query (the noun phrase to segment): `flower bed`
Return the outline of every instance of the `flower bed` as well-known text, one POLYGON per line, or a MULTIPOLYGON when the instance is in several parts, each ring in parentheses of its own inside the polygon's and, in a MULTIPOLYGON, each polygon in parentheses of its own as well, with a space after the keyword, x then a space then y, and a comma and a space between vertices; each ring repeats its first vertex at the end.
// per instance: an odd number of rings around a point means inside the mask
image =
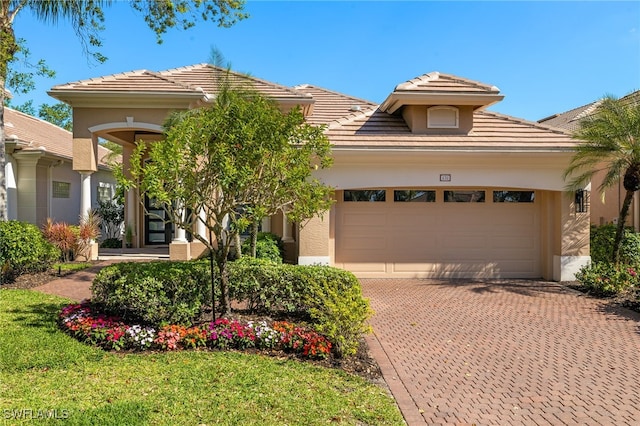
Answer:
POLYGON ((89 303, 67 305, 59 313, 59 321, 62 329, 78 340, 110 350, 173 350, 202 348, 219 349, 239 349, 282 350, 310 358, 327 358, 331 352, 332 344, 325 337, 310 329, 282 321, 269 324, 265 321, 241 321, 233 319, 221 318, 207 324, 188 327, 177 325, 167 325, 159 328, 127 324, 119 317, 105 315, 96 311, 89 303))

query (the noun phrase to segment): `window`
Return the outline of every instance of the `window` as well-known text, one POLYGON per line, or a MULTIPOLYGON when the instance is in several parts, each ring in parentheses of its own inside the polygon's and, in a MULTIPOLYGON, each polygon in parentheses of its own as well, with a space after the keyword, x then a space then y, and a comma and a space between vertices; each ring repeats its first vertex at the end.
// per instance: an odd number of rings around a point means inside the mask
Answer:
POLYGON ((343 201, 369 202, 382 202, 386 201, 386 191, 383 189, 377 189, 373 190, 344 190, 343 201))
POLYGON ((459 128, 459 122, 458 109, 453 107, 445 106, 437 106, 427 109, 427 128, 459 128))
POLYGON ((434 190, 394 190, 394 202, 436 202, 436 194, 434 190))
POLYGON ((530 203, 534 202, 535 196, 535 191, 508 191, 493 191, 493 203, 530 203))
POLYGON ((465 190, 460 191, 446 190, 444 193, 444 202, 466 202, 485 203, 485 191, 465 190))
POLYGON ((68 182, 52 181, 52 194, 53 198, 70 198, 70 183, 68 182))
POLYGON ((98 201, 101 202, 109 202, 112 200, 113 194, 113 190, 112 186, 108 183, 104 182, 99 182, 97 190, 98 192, 98 201))

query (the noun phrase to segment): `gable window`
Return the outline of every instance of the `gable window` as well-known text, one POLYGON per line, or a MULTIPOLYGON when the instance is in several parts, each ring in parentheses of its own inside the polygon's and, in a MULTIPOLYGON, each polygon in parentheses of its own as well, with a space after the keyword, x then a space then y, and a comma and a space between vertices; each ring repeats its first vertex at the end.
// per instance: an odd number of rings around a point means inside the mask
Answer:
POLYGON ((52 198, 70 198, 70 183, 68 182, 52 181, 52 198))
POLYGON ((449 190, 445 190, 444 193, 444 202, 456 202, 479 203, 485 203, 485 191, 465 190, 457 191, 449 190))
POLYGON ((427 109, 427 128, 459 128, 459 112, 457 108, 448 106, 434 106, 427 109))
POLYGON ((372 190, 344 190, 343 199, 346 203, 348 201, 363 202, 382 202, 386 201, 386 191, 383 189, 376 189, 372 190))
POLYGON ((534 202, 535 196, 535 191, 493 191, 493 203, 530 203, 534 202))
POLYGON ((436 202, 436 197, 434 190, 394 190, 394 202, 436 202))

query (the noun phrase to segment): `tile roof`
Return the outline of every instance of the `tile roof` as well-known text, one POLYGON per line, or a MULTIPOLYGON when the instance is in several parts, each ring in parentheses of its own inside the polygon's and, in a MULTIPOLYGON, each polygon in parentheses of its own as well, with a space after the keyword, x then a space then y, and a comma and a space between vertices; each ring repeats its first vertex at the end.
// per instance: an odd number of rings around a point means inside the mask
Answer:
MULTIPOLYGON (((73 82, 55 86, 51 90, 51 92, 76 92, 91 91, 107 93, 167 93, 191 95, 214 95, 217 91, 218 83, 228 70, 208 64, 197 64, 158 72, 154 72, 146 70, 139 70, 73 82)), ((297 92, 290 88, 253 77, 234 72, 229 72, 231 83, 251 82, 255 88, 265 95, 279 99, 295 99, 311 101, 309 97, 297 92)))
MULTIPOLYGON (((541 124, 481 110, 474 111, 474 127, 468 135, 453 135, 413 134, 400 115, 394 115, 384 111, 394 112, 407 101, 417 104, 425 100, 438 100, 459 101, 463 105, 486 106, 503 99, 497 87, 452 75, 435 72, 422 75, 397 85, 392 93, 382 105, 307 84, 291 88, 235 72, 230 72, 232 82, 249 81, 263 93, 276 99, 304 103, 313 103, 313 111, 307 118, 310 123, 328 125, 327 135, 336 148, 399 147, 403 148, 464 149, 542 149, 561 150, 573 148, 576 143, 563 131, 541 124)), ((67 87, 70 91, 91 87, 101 90, 140 91, 181 91, 214 95, 217 89, 217 83, 227 70, 207 64, 198 64, 155 73, 143 70, 87 80, 56 87, 67 87)))
POLYGON ((399 92, 401 91, 439 93, 499 93, 500 90, 497 87, 452 75, 438 72, 432 72, 417 77, 400 84, 396 86, 395 91, 399 92))
MULTIPOLYGON (((580 120, 590 115, 595 111, 602 101, 602 98, 596 101, 573 109, 562 113, 555 114, 551 116, 540 119, 538 122, 549 126, 564 130, 570 133, 578 129, 580 124, 580 120)), ((633 102, 634 101, 640 101, 640 91, 635 91, 619 99, 633 102)))
POLYGON ((333 91, 308 84, 304 84, 293 87, 297 91, 312 96, 314 100, 313 113, 307 117, 307 121, 312 124, 328 124, 333 121, 347 117, 355 116, 363 112, 375 110, 378 104, 372 102, 333 91))
POLYGON ((68 83, 55 86, 50 90, 54 91, 65 90, 81 91, 116 92, 139 92, 143 91, 158 92, 189 93, 197 93, 198 91, 178 81, 172 80, 157 73, 145 70, 137 70, 132 71, 68 83))
POLYGON ((475 81, 447 74, 433 72, 416 77, 398 85, 379 106, 382 111, 393 113, 408 105, 471 105, 478 109, 485 108, 494 103, 501 101, 504 97, 496 86, 492 86, 475 81))
MULTIPOLYGON (((72 150, 73 138, 72 133, 51 123, 10 108, 5 106, 4 113, 5 139, 15 139, 17 143, 17 148, 25 150, 34 150, 44 148, 45 152, 53 156, 63 159, 71 160, 73 155, 72 150)), ((107 166, 103 160, 111 151, 99 145, 98 150, 99 163, 102 167, 107 166)))
POLYGON ((334 148, 360 148, 453 149, 504 150, 570 150, 577 144, 564 132, 533 122, 518 119, 497 113, 481 110, 474 112, 474 126, 470 133, 457 135, 451 134, 413 134, 402 118, 403 117, 376 110, 363 113, 356 117, 340 120, 331 124, 328 129, 327 134, 334 148))

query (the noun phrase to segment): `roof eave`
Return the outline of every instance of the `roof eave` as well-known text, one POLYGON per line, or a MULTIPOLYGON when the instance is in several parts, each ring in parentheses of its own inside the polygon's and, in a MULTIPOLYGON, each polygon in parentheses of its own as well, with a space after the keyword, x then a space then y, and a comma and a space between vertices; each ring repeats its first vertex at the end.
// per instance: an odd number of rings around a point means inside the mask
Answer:
POLYGON ((380 110, 392 114, 405 105, 469 105, 474 106, 474 109, 482 109, 494 104, 504 99, 504 95, 493 93, 424 93, 393 91, 380 106, 380 110))
POLYGON ((61 101, 73 107, 135 107, 174 108, 184 108, 195 102, 202 100, 205 94, 199 91, 178 93, 162 91, 128 91, 80 90, 53 89, 47 92, 52 97, 61 101))

